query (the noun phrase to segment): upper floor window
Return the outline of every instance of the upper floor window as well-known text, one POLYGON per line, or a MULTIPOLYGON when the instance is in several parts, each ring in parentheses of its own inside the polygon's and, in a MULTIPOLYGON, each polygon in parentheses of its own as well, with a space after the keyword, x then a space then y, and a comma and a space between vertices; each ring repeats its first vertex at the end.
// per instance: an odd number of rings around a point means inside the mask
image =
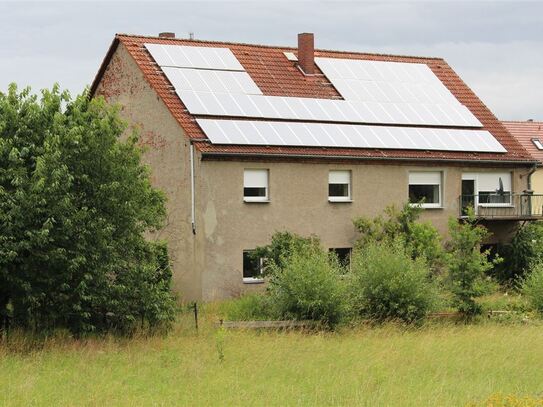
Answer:
POLYGON ((268 178, 269 173, 267 169, 244 169, 244 201, 249 202, 265 202, 269 201, 269 197, 268 178))
POLYGON ((334 170, 329 172, 329 184, 328 191, 329 201, 334 202, 346 202, 351 201, 351 171, 345 170, 334 170))
POLYGON ((543 150, 543 144, 540 139, 536 138, 533 138, 532 141, 536 147, 540 150, 543 150))
POLYGON ((409 202, 413 204, 421 204, 422 207, 427 208, 438 208, 442 206, 442 193, 441 189, 442 181, 442 173, 438 171, 426 172, 418 171, 409 173, 409 202))
MULTIPOLYGON (((511 205, 512 180, 511 173, 509 172, 505 172, 501 173, 477 173, 475 182, 478 198, 478 204, 483 205, 511 205)), ((463 179, 465 180, 469 177, 463 176, 463 179)))

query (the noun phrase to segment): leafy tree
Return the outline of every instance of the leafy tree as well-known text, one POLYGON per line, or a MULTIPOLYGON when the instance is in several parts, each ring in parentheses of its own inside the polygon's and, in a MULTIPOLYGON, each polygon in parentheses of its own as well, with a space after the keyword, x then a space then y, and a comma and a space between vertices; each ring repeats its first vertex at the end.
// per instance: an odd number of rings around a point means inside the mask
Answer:
POLYGON ((481 306, 474 300, 485 292, 485 272, 493 267, 493 262, 488 259, 489 251, 480 252, 481 243, 490 235, 487 229, 477 223, 472 209, 468 209, 468 218, 462 223, 452 217, 449 221, 449 228, 450 238, 448 254, 448 280, 454 299, 454 303, 458 310, 470 317, 481 313, 481 306))
POLYGON ((521 286, 522 292, 526 297, 528 301, 532 308, 540 314, 543 314, 543 262, 541 262, 532 264, 531 268, 525 279, 523 281, 521 286))
POLYGON ((151 325, 171 320, 174 302, 169 289, 171 275, 164 246, 146 241, 143 235, 160 227, 165 215, 164 195, 151 187, 148 169, 140 164, 141 153, 134 133, 123 143, 118 140, 127 127, 119 118, 117 107, 108 106, 102 98, 90 99, 85 94, 72 98, 57 86, 41 92, 41 98, 31 94, 28 88, 19 92, 13 83, 6 94, 0 92, 0 310, 18 326, 40 330, 65 327, 76 333, 110 329, 129 330, 138 320, 151 325))

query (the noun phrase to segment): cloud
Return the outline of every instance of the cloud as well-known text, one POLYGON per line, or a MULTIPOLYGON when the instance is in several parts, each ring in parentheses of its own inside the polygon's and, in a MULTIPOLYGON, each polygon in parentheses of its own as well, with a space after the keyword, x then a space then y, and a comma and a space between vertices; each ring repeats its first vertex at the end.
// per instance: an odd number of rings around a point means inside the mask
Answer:
POLYGON ((237 2, 228 1, 212 2, 92 2, 88 1, 56 2, 41 1, 36 3, 10 2, 0 3, 0 91, 13 81, 38 88, 47 87, 57 81, 75 93, 91 82, 116 32, 154 35, 162 31, 173 31, 182 37, 193 31, 197 38, 231 41, 296 46, 296 33, 304 31, 316 32, 316 46, 321 48, 435 56, 444 57, 450 64, 500 118, 523 120, 529 117, 543 120, 542 78, 543 74, 543 2, 444 2, 440 1, 426 2, 313 2, 279 1, 237 2))

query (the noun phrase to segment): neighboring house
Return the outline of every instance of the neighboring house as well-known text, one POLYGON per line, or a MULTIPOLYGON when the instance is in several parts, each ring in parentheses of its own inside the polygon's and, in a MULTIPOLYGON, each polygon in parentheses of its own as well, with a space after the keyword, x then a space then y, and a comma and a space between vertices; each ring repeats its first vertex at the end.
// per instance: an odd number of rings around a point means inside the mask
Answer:
POLYGON ((533 159, 539 161, 537 168, 531 179, 531 189, 535 194, 539 195, 543 194, 543 122, 538 122, 531 120, 522 122, 516 121, 504 121, 502 122, 508 130, 525 148, 531 155, 533 159))
POLYGON ((462 218, 463 206, 474 205, 479 218, 493 233, 493 241, 508 240, 521 220, 540 218, 542 213, 532 210, 532 197, 524 194, 535 161, 443 59, 372 54, 313 49, 313 34, 299 34, 297 48, 176 39, 170 32, 156 37, 116 35, 91 88, 92 95, 103 95, 109 102, 121 104, 121 115, 140 132, 142 145, 146 146, 145 160, 152 168, 152 182, 168 196, 168 220, 159 237, 168 239, 173 264, 175 287, 186 300, 219 298, 234 295, 259 282, 260 262, 251 261, 248 252, 257 246, 267 244, 275 231, 288 230, 299 234, 319 236, 323 245, 347 260, 357 236, 352 221, 354 217, 379 215, 387 205, 424 201, 423 220, 429 220, 446 236, 448 218, 462 218))

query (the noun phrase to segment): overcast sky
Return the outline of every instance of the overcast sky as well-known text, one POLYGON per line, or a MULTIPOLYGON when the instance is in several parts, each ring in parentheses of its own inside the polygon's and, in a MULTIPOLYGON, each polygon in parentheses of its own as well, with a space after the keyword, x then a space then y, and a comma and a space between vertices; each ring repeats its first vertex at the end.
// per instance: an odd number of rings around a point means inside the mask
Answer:
POLYGON ((92 81, 115 33, 128 33, 154 35, 162 31, 173 31, 180 37, 187 37, 189 32, 195 32, 195 38, 217 40, 295 46, 297 32, 315 32, 316 47, 320 48, 444 57, 499 118, 512 120, 543 119, 543 2, 444 2, 440 1, 424 2, 324 2, 266 1, 244 2, 223 1, 173 2, 95 2, 87 1, 43 2, 0 1, 0 91, 4 91, 11 81, 21 86, 30 85, 34 90, 49 87, 55 82, 77 94, 92 81))

